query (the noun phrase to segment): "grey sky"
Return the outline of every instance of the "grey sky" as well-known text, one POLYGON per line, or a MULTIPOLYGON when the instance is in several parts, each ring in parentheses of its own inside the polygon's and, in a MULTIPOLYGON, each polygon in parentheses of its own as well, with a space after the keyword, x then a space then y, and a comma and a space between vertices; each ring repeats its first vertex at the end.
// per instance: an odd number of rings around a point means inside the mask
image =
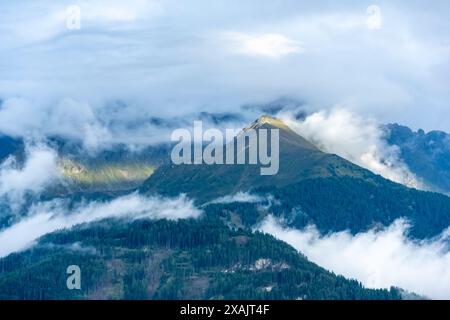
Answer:
MULTIPOLYGON (((242 104, 265 103, 280 97, 290 97, 306 102, 311 109, 331 108, 338 104, 364 115, 374 116, 381 122, 401 122, 416 128, 450 130, 450 25, 450 3, 446 1, 338 1, 210 1, 118 0, 76 1, 18 1, 6 0, 0 2, 0 95, 5 102, 0 109, 0 132, 11 134, 87 130, 84 134, 106 139, 150 116, 178 117, 198 111, 222 112, 239 111, 242 104), (77 5, 81 10, 81 30, 71 30, 66 27, 68 5, 77 5), (367 8, 371 5, 379 6, 381 18, 374 26, 367 8), (117 99, 124 101, 127 106, 118 111, 104 106, 117 99), (108 128, 115 125, 115 130, 112 134, 108 128)), ((149 132, 146 127, 137 131, 144 134, 149 132)), ((133 132, 124 130, 122 136, 133 132)))

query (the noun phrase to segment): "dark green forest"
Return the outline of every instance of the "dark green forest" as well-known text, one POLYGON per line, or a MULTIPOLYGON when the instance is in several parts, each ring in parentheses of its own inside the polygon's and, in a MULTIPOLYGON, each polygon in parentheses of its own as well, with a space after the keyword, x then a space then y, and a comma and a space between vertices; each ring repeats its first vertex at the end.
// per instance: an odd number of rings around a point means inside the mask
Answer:
POLYGON ((269 235, 228 227, 206 216, 198 220, 160 221, 140 220, 131 222, 123 220, 107 220, 88 225, 81 225, 69 231, 63 230, 43 237, 36 246, 24 252, 13 254, 0 260, 0 299, 401 299, 398 289, 384 290, 367 290, 358 282, 335 275, 310 262, 293 248, 269 235), (81 290, 68 290, 66 286, 66 267, 73 264, 81 267, 81 290))
POLYGON ((313 223, 323 233, 334 231, 350 230, 353 234, 379 226, 388 226, 397 219, 404 218, 411 223, 410 236, 421 239, 436 236, 448 227, 450 223, 450 200, 447 196, 437 193, 419 191, 385 180, 379 180, 376 184, 349 177, 341 177, 339 178, 322 178, 306 180, 284 188, 261 188, 256 191, 263 194, 271 194, 279 201, 280 205, 271 207, 271 212, 275 215, 288 218, 291 226, 301 228, 313 223))
MULTIPOLYGON (((162 165, 138 190, 143 195, 175 196, 185 192, 204 213, 201 218, 175 221, 127 220, 106 220, 48 234, 39 240, 37 245, 23 252, 13 254, 0 260, 0 298, 8 299, 401 299, 400 289, 382 290, 367 290, 359 283, 331 273, 312 263, 288 244, 253 229, 271 213, 289 227, 300 228, 313 224, 323 233, 348 230, 354 234, 371 228, 388 226, 397 219, 404 218, 411 223, 410 237, 422 239, 433 237, 442 232, 450 223, 450 199, 445 195, 415 190, 387 180, 337 156, 324 153, 287 128, 280 133, 280 173, 274 176, 261 176, 257 167, 246 165, 188 166, 162 165), (255 203, 219 203, 212 201, 224 195, 232 195, 239 191, 260 195, 266 200, 255 203), (82 290, 68 290, 66 286, 66 268, 70 265, 79 265, 82 271, 82 290)), ((103 202, 114 198, 116 193, 72 193, 69 198, 70 207, 87 200, 103 202)), ((50 193, 47 198, 42 195, 40 200, 51 200, 56 196, 50 193)), ((9 219, 1 222, 5 226, 11 223, 9 219)))

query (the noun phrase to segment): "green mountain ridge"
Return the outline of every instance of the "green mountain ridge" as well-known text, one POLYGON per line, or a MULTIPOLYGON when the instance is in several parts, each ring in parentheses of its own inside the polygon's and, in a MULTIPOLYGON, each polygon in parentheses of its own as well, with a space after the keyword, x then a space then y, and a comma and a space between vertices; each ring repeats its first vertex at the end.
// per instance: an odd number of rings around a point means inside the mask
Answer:
POLYGON ((279 129, 280 161, 279 173, 272 176, 261 176, 257 165, 197 165, 183 164, 179 165, 169 164, 160 167, 142 186, 140 190, 145 193, 157 192, 161 194, 174 196, 182 192, 202 202, 206 202, 218 197, 232 194, 241 191, 246 191, 257 188, 274 186, 281 187, 290 185, 294 182, 302 181, 307 179, 325 177, 337 177, 348 176, 368 180, 372 179, 377 180, 373 174, 336 155, 324 153, 308 141, 294 132, 279 120, 267 116, 263 116, 248 127, 258 130, 263 129, 279 129))
POLYGON ((141 161, 112 161, 108 162, 104 161, 99 163, 87 165, 81 162, 76 161, 69 158, 61 158, 58 163, 58 167, 64 180, 73 188, 79 187, 79 189, 95 191, 118 189, 131 189, 138 186, 150 176, 154 171, 156 166, 150 163, 141 161))
POLYGON ((206 203, 217 198, 241 192, 253 192, 264 195, 273 194, 281 205, 271 208, 280 218, 292 216, 293 210, 302 212, 288 225, 299 229, 313 223, 324 233, 349 230, 354 234, 367 230, 377 225, 388 226, 397 219, 402 218, 408 219, 412 225, 410 236, 417 238, 430 238, 438 235, 450 225, 450 198, 441 194, 415 190, 393 182, 356 165, 336 155, 324 153, 276 119, 265 116, 257 120, 250 127, 257 129, 279 129, 280 135, 279 152, 279 173, 272 176, 261 176, 257 165, 192 165, 186 164, 178 165, 170 164, 160 167, 140 188, 141 192, 147 194, 155 193, 172 196, 184 193, 195 199, 198 204, 206 203))

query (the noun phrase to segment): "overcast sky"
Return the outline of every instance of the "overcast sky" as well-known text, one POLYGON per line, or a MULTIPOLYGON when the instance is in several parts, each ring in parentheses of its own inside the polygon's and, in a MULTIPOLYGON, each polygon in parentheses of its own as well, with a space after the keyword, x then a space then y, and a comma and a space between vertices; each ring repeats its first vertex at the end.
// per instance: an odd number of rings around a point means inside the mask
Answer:
POLYGON ((245 1, 114 0, 78 1, 2 0, 0 4, 0 95, 4 101, 0 109, 0 132, 17 135, 45 131, 76 130, 82 127, 92 139, 109 136, 108 127, 120 122, 120 128, 128 128, 151 116, 173 117, 198 111, 224 112, 233 111, 240 112, 243 104, 265 103, 283 97, 298 99, 314 110, 326 109, 340 105, 363 115, 373 116, 381 122, 400 122, 416 128, 450 130, 450 1, 331 1, 265 0, 245 1), (73 4, 81 11, 80 30, 72 21, 73 12, 67 9, 73 4), (115 100, 122 100, 126 106, 107 107, 115 100))

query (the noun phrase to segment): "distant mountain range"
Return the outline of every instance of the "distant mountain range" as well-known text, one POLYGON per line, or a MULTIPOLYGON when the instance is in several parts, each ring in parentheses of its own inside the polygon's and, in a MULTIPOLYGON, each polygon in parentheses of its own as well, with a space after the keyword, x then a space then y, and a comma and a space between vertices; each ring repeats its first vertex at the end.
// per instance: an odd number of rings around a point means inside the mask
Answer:
POLYGON ((414 131, 407 127, 396 124, 390 124, 383 127, 386 133, 385 138, 388 144, 393 145, 398 147, 400 151, 400 159, 409 167, 411 171, 433 190, 445 193, 450 195, 450 135, 441 131, 431 131, 426 133, 422 130, 414 131))
POLYGON ((77 227, 72 230, 59 232, 43 237, 33 249, 0 259, 0 299, 293 299, 401 299, 401 291, 397 289, 385 290, 371 290, 363 288, 361 284, 330 273, 310 262, 290 246, 268 235, 241 229, 237 230, 230 229, 217 218, 205 216, 203 218, 175 221, 160 220, 156 221, 140 220, 132 222, 124 220, 109 220, 77 227), (76 264, 82 271, 82 290, 68 290, 66 286, 66 269, 69 264, 76 264))

